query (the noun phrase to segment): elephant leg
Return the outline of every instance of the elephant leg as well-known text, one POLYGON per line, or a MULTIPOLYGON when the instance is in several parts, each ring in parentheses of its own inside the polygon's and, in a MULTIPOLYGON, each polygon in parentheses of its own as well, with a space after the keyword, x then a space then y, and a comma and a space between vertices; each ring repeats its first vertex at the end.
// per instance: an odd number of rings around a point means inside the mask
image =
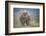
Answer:
POLYGON ((25 21, 21 21, 23 27, 24 25, 25 27, 25 21))
POLYGON ((26 25, 28 26, 29 23, 26 19, 26 25))
POLYGON ((29 21, 27 19, 26 21, 27 27, 29 25, 29 21))

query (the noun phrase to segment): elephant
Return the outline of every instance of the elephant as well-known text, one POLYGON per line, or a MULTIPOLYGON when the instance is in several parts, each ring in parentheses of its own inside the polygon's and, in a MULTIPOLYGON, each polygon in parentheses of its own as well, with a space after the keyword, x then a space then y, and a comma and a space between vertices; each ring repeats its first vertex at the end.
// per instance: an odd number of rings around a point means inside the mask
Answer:
POLYGON ((28 13, 22 13, 21 17, 20 15, 20 20, 23 26, 25 25, 26 22, 27 27, 30 23, 29 24, 30 19, 30 15, 29 17, 28 13))

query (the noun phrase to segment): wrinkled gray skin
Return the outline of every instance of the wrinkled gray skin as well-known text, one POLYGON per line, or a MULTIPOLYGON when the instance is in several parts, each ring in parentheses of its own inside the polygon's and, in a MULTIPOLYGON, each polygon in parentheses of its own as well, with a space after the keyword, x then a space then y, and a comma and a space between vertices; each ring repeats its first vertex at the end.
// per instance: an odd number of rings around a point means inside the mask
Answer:
POLYGON ((28 22, 30 21, 30 17, 27 13, 23 13, 20 17, 20 21, 24 27, 25 22, 27 26, 31 23, 28 22))

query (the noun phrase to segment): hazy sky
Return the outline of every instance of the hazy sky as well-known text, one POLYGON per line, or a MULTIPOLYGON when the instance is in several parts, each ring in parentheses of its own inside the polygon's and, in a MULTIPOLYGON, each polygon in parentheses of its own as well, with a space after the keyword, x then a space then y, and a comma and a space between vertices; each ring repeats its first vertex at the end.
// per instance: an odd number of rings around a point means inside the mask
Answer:
POLYGON ((14 17, 18 12, 20 12, 25 10, 28 11, 31 15, 35 16, 39 16, 39 11, 41 10, 37 9, 27 8, 13 8, 14 17))

